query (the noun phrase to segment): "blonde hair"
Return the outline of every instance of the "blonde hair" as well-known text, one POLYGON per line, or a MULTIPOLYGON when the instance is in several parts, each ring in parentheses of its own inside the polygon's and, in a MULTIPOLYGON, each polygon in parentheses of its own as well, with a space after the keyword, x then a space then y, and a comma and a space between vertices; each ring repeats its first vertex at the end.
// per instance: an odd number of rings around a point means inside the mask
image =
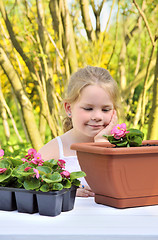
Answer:
MULTIPOLYGON (((71 104, 76 102, 80 96, 81 92, 86 86, 93 85, 98 85, 107 91, 108 91, 113 103, 114 107, 114 108, 117 112, 118 116, 119 115, 119 111, 121 107, 120 102, 120 97, 117 83, 116 82, 112 77, 109 72, 105 69, 100 67, 87 66, 87 67, 79 69, 77 72, 73 73, 71 77, 69 82, 65 99, 65 102, 69 102, 71 104)), ((65 132, 73 128, 71 118, 67 117, 64 120, 64 132, 65 132)))

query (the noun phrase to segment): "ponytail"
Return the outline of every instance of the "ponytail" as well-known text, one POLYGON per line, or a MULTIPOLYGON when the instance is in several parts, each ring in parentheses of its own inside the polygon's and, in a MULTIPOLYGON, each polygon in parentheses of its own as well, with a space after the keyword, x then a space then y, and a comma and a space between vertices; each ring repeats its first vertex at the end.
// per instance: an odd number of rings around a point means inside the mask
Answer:
POLYGON ((67 116, 66 116, 63 121, 63 129, 64 133, 68 131, 73 128, 72 121, 72 119, 67 116))

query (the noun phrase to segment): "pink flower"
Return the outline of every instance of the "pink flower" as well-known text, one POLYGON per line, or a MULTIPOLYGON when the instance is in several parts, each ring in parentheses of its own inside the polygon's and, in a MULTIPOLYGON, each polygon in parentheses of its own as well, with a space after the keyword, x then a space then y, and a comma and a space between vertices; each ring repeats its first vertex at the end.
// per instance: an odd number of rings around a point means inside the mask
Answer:
POLYGON ((60 173, 62 177, 69 178, 70 177, 70 173, 66 170, 60 173))
POLYGON ((22 163, 26 162, 30 162, 25 158, 20 159, 24 162, 22 163))
POLYGON ((44 161, 43 161, 40 153, 36 153, 38 152, 34 149, 32 148, 28 150, 28 154, 24 157, 26 158, 22 158, 23 163, 24 162, 27 162, 32 163, 39 166, 42 166, 44 161))
POLYGON ((113 135, 115 139, 119 139, 125 136, 127 132, 128 133, 130 131, 126 131, 126 124, 124 123, 120 124, 121 125, 117 124, 111 131, 112 136, 113 135))
POLYGON ((32 163, 36 165, 38 164, 38 161, 33 159, 34 160, 29 161, 32 163))
POLYGON ((41 154, 40 153, 36 153, 34 156, 34 160, 38 162, 40 164, 44 162, 42 159, 41 154))
POLYGON ((34 156, 37 152, 35 149, 32 148, 28 150, 28 155, 30 155, 34 156))
POLYGON ((58 164, 60 168, 65 168, 65 163, 67 162, 63 161, 65 160, 59 159, 57 163, 58 164))
POLYGON ((38 180, 39 177, 39 171, 37 169, 33 168, 33 170, 36 174, 35 175, 38 180))
POLYGON ((8 168, 0 168, 0 174, 4 173, 7 169, 8 168))
POLYGON ((4 150, 2 149, 0 149, 0 156, 1 158, 4 154, 4 150))
POLYGON ((43 162, 45 161, 41 160, 38 164, 38 166, 43 166, 43 162))
POLYGON ((31 169, 31 167, 27 167, 23 170, 25 171, 29 171, 27 170, 31 169))
POLYGON ((31 161, 31 163, 36 164, 34 165, 42 166, 44 161, 42 160, 41 155, 40 153, 36 153, 34 156, 34 157, 31 161))
POLYGON ((28 154, 24 157, 28 159, 26 160, 30 160, 33 159, 37 152, 35 149, 32 148, 28 150, 28 154))
POLYGON ((42 160, 41 155, 40 153, 36 153, 35 155, 34 153, 34 159, 39 161, 42 160))

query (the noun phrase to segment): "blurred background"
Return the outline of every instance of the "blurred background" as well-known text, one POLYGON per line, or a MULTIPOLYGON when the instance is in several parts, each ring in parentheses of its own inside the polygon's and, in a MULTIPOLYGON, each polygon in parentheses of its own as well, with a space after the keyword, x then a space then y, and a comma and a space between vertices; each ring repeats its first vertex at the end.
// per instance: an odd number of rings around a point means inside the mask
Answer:
POLYGON ((42 145, 63 132, 62 123, 64 116, 64 112, 62 108, 62 100, 64 96, 64 91, 67 85, 70 75, 79 68, 89 65, 102 67, 108 69, 113 77, 119 85, 124 112, 124 117, 120 120, 126 122, 127 127, 133 127, 142 130, 145 134, 145 139, 158 139, 158 19, 158 5, 155 0, 131 0, 127 1, 119 0, 43 0, 0 0, 0 148, 6 149, 11 152, 22 151, 33 146, 37 151, 42 145))

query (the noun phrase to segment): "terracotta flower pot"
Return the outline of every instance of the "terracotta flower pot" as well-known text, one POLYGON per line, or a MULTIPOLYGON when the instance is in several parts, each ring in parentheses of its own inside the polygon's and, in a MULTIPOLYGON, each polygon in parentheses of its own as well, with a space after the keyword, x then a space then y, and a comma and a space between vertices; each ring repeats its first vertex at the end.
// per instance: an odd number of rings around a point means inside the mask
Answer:
MULTIPOLYGON (((109 143, 78 143, 71 146, 72 149, 77 151, 77 154, 81 168, 87 174, 86 179, 92 190, 95 194, 95 202, 119 208, 133 207, 138 206, 153 205, 158 204, 158 146, 151 146, 123 148, 115 148, 109 143)), ((158 145, 158 140, 151 140, 149 141, 143 141, 143 145, 146 144, 154 144, 158 145)))

